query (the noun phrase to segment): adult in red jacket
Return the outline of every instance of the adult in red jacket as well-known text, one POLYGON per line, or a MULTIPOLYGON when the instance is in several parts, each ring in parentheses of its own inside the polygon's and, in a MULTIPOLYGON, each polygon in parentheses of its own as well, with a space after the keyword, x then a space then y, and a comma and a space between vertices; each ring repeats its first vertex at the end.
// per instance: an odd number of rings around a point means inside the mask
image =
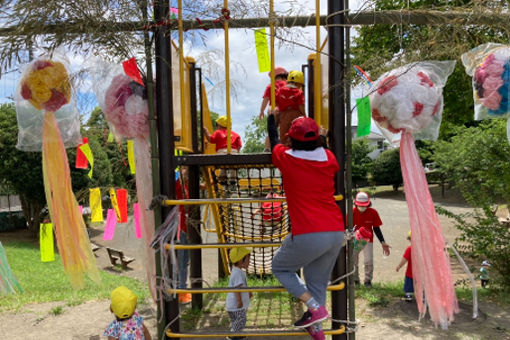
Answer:
POLYGON ((308 308, 303 317, 294 324, 297 327, 306 328, 315 340, 321 340, 325 338, 320 322, 330 316, 325 307, 327 285, 340 250, 344 235, 344 224, 342 214, 334 198, 335 187, 334 176, 340 169, 334 154, 319 144, 319 129, 313 118, 299 117, 293 121, 288 133, 292 145, 290 148, 278 143, 274 114, 268 116, 268 132, 272 148, 272 161, 281 171, 291 225, 291 232, 285 239, 273 259, 272 267, 273 273, 291 294, 306 304, 308 308), (302 267, 306 284, 302 281, 296 273, 302 267))

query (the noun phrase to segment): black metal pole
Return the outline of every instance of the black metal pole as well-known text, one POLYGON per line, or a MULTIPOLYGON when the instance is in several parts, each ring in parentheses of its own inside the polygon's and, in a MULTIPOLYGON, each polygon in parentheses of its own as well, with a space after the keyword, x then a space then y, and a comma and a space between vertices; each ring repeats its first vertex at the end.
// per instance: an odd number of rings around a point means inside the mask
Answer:
MULTIPOLYGON (((351 68, 350 57, 350 27, 345 28, 345 66, 344 70, 345 82, 345 96, 346 128, 346 142, 345 177, 346 191, 345 199, 347 210, 347 214, 346 227, 352 228, 353 224, 352 207, 353 207, 352 190, 352 127, 351 120, 352 116, 351 111, 351 93, 350 89, 351 79, 350 72, 351 68)), ((350 275, 347 280, 348 308, 349 322, 355 322, 355 287, 354 276, 350 275)), ((347 263, 347 272, 352 272, 354 268, 354 254, 353 247, 354 243, 352 239, 348 242, 347 263)), ((354 331, 353 333, 348 333, 348 340, 355 340, 356 335, 354 331)), ((345 8, 349 8, 349 0, 345 0, 345 8)))
MULTIPOLYGON (((331 15, 328 24, 328 40, 330 57, 329 62, 329 129, 331 132, 332 144, 331 142, 332 150, 341 164, 345 164, 345 102, 344 98, 345 94, 344 63, 344 29, 342 25, 345 21, 343 11, 345 7, 343 0, 328 0, 328 15, 331 15)), ((332 293, 332 313, 333 319, 342 320, 347 320, 347 289, 332 293)), ((346 248, 343 247, 337 262, 333 271, 333 277, 336 278, 346 274, 346 248)), ((340 171, 336 177, 336 193, 341 194, 345 196, 345 189, 344 184, 345 170, 342 166, 340 171)), ((339 202, 345 221, 347 221, 346 216, 346 208, 345 199, 339 202)), ((347 339, 347 334, 331 336, 333 340, 347 339)), ((332 328, 338 328, 342 325, 333 321, 332 328)))
MULTIPOLYGON (((192 142, 192 148, 195 154, 198 150, 197 97, 196 63, 191 57, 186 57, 190 66, 189 71, 190 103, 192 142)), ((202 288, 202 253, 201 249, 190 250, 190 275, 192 288, 202 288)), ((189 216, 190 221, 199 222, 188 225, 188 230, 189 240, 191 244, 201 244, 201 227, 200 223, 201 219, 200 206, 191 206, 189 216)), ((198 165, 189 167, 189 194, 191 199, 198 199, 200 195, 200 169, 198 165)), ((202 309, 203 305, 203 294, 194 294, 192 298, 192 307, 198 309, 202 309)))
POLYGON ((314 85, 313 87, 314 79, 314 68, 313 63, 315 58, 315 54, 310 54, 308 57, 308 74, 307 83, 308 105, 308 115, 310 118, 314 118, 314 85))
MULTIPOLYGON (((160 182, 161 194, 171 198, 175 198, 175 188, 174 173, 175 169, 174 148, 173 103, 171 86, 172 82, 171 63, 171 50, 170 31, 167 27, 159 26, 154 30, 155 38, 155 56, 156 78, 156 110, 159 136, 160 182)), ((172 299, 163 303, 163 310, 159 314, 164 316, 165 324, 175 319, 179 314, 179 310, 178 299, 172 299)), ((154 0, 154 16, 157 21, 169 19, 170 0, 154 0)), ((179 322, 173 322, 170 326, 171 332, 179 332, 179 322)), ((167 215, 170 209, 166 207, 162 209, 163 217, 167 215)), ((158 339, 162 337, 164 331, 158 326, 158 339)), ((162 273, 162 275, 168 275, 168 273, 162 273)))

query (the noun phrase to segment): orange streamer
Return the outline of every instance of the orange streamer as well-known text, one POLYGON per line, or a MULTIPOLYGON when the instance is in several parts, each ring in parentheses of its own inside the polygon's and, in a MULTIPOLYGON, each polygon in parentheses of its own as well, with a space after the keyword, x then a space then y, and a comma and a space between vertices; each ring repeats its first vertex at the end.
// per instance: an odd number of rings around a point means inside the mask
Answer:
POLYGON ((42 146, 43 174, 46 197, 50 215, 55 227, 58 246, 64 268, 70 279, 72 287, 76 289, 84 287, 85 273, 96 283, 100 282, 99 272, 97 268, 96 261, 91 249, 91 245, 87 234, 85 225, 76 200, 72 190, 69 165, 65 149, 55 117, 53 112, 46 112, 44 116, 42 146))

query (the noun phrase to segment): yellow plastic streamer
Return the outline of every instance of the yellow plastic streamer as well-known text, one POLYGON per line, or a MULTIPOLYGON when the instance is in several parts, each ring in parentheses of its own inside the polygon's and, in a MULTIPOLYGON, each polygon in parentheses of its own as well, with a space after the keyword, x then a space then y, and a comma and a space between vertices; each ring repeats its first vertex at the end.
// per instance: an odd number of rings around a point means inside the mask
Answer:
POLYGON ((114 141, 114 136, 112 132, 110 131, 107 138, 107 142, 111 143, 112 142, 114 141))
POLYGON ((53 223, 40 223, 40 244, 41 262, 51 262, 55 260, 54 253, 53 227, 53 223))
POLYGON ((117 221, 118 223, 121 219, 120 209, 119 208, 116 195, 116 192, 114 188, 110 188, 109 191, 110 198, 112 206, 113 207, 116 214, 117 221))
POLYGON ((78 148, 82 151, 90 165, 90 167, 91 167, 89 172, 88 175, 89 178, 92 178, 93 168, 94 164, 94 160, 93 156, 89 143, 84 143, 78 148))
POLYGON ((275 83, 275 74, 274 70, 275 66, 275 47, 274 49, 275 41, 275 24, 274 0, 270 0, 269 4, 270 10, 269 8, 270 40, 270 57, 271 79, 271 101, 270 99, 271 106, 271 110, 274 111, 275 109, 275 90, 276 92, 275 83))
POLYGON ((270 71, 271 68, 270 63, 268 45, 266 33, 265 28, 261 28, 254 31, 255 37, 255 41, 257 57, 259 70, 261 73, 270 71))
POLYGON ((136 173, 136 169, 134 151, 134 144, 133 140, 129 140, 127 141, 127 145, 128 161, 131 174, 135 174, 136 173))
POLYGON ((51 218, 55 227, 58 246, 64 268, 70 279, 71 284, 74 289, 83 288, 85 281, 85 273, 96 283, 100 283, 100 278, 96 263, 83 219, 79 207, 72 190, 69 165, 66 152, 54 114, 47 111, 44 116, 42 146, 43 174, 46 198, 51 218))
POLYGON ((104 221, 103 217, 100 188, 94 188, 93 189, 89 189, 89 201, 91 212, 91 222, 95 223, 96 222, 102 222, 104 221))
MULTIPOLYGON (((203 122, 203 126, 205 126, 209 131, 213 131, 212 122, 210 115, 210 113, 207 99, 207 95, 204 84, 202 82, 201 86, 202 96, 203 122)), ((216 154, 215 145, 211 143, 207 143, 207 147, 205 148, 204 146, 204 150, 203 153, 206 154, 216 154)))

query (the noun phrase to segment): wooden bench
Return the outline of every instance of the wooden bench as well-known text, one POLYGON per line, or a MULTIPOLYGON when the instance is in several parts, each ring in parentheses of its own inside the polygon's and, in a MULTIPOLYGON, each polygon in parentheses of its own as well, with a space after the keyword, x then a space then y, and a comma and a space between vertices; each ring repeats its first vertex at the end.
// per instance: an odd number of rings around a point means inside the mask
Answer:
POLYGON ((125 256, 122 251, 107 247, 107 250, 111 264, 114 266, 117 264, 117 261, 120 261, 121 264, 123 269, 127 269, 128 264, 134 261, 136 259, 129 257, 125 256))

